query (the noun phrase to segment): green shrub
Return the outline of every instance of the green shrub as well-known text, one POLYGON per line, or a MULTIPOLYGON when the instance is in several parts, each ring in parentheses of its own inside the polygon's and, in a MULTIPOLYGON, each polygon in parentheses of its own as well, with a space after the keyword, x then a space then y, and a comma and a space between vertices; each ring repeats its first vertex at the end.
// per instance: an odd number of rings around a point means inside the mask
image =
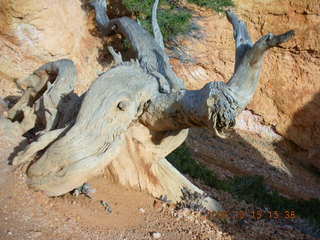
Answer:
MULTIPOLYGON (((179 34, 187 33, 191 28, 191 20, 192 16, 189 10, 182 8, 177 8, 169 4, 167 0, 160 1, 161 6, 162 7, 158 9, 157 16, 159 26, 163 35, 164 41, 168 41, 169 39, 173 38, 179 34)), ((138 20, 143 27, 151 33, 152 33, 152 26, 151 22, 152 18, 152 7, 155 0, 123 0, 124 5, 131 11, 136 15, 138 20)))
MULTIPOLYGON (((153 3, 155 1, 151 0, 123 0, 123 4, 132 12, 136 15, 143 18, 149 16, 151 16, 153 3)), ((162 3, 162 2, 163 1, 159 2, 162 3)))
MULTIPOLYGON (((165 0, 160 0, 160 3, 158 7, 158 23, 160 27, 165 42, 176 37, 178 35, 187 33, 191 31, 192 25, 191 21, 192 15, 190 11, 185 8, 177 7, 171 1, 165 0)), ((152 26, 151 22, 152 16, 152 7, 155 0, 123 0, 123 3, 127 9, 128 9, 136 16, 138 20, 145 29, 152 33, 152 26)), ((190 2, 206 7, 211 8, 217 11, 222 11, 225 6, 233 5, 232 0, 189 0, 190 2)))
MULTIPOLYGON (((163 38, 165 42, 175 37, 180 34, 184 34, 190 31, 191 27, 191 19, 192 15, 191 14, 188 10, 184 9, 173 9, 165 10, 161 9, 158 13, 158 20, 159 26, 163 35, 163 38)), ((142 19, 141 22, 142 26, 148 31, 152 33, 152 29, 151 18, 145 18, 147 19, 142 19)))

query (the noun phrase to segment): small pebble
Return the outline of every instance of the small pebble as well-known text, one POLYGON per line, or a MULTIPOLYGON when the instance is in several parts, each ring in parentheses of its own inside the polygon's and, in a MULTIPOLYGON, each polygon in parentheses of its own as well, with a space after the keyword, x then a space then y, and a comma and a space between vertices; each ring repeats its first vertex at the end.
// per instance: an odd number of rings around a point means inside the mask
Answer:
POLYGON ((105 212, 112 213, 112 208, 111 207, 107 207, 105 210, 107 211, 105 212))
POLYGON ((8 231, 7 233, 8 235, 12 235, 12 232, 8 231))
POLYGON ((101 205, 105 207, 105 211, 109 213, 112 213, 112 209, 110 205, 105 201, 101 200, 100 203, 101 205))
POLYGON ((142 213, 145 213, 145 210, 142 208, 137 209, 142 213))
POLYGON ((77 196, 76 197, 80 195, 80 193, 81 193, 79 189, 75 189, 73 193, 73 196, 77 196))
POLYGON ((158 239, 161 238, 161 233, 159 232, 154 232, 153 231, 152 236, 154 239, 158 239))

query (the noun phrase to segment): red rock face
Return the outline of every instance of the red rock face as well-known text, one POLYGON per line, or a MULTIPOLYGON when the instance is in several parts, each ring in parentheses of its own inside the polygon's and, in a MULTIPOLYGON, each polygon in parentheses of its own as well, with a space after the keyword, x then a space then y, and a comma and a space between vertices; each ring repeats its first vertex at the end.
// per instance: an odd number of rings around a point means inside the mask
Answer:
MULTIPOLYGON (((296 0, 288 1, 266 0, 236 0, 236 12, 247 22, 254 41, 267 32, 281 33, 291 29, 296 30, 296 37, 281 48, 272 50, 267 54, 259 88, 252 102, 248 108, 262 117, 265 124, 273 126, 279 134, 291 140, 301 147, 310 151, 311 158, 317 155, 316 147, 320 145, 320 28, 320 6, 317 0, 296 0)), ((71 58, 79 69, 79 82, 77 86, 78 92, 83 92, 97 76, 97 72, 105 69, 98 63, 99 51, 102 46, 101 39, 92 35, 93 24, 92 15, 89 16, 81 6, 81 1, 72 1, 56 0, 52 1, 38 0, 0 0, 0 96, 21 95, 15 87, 14 80, 25 78, 38 67, 47 62, 63 58, 71 58)), ((188 87, 192 89, 201 88, 207 81, 226 81, 232 76, 234 59, 234 44, 231 25, 227 21, 226 16, 192 6, 201 18, 195 21, 202 27, 203 38, 199 39, 187 37, 181 40, 182 45, 188 48, 190 55, 196 59, 196 63, 182 63, 177 60, 173 60, 174 69, 186 82, 188 87)))
POLYGON ((92 20, 89 24, 89 16, 81 6, 81 1, 75 1, 53 0, 55 1, 35 0, 26 1, 20 0, 1 0, 0 19, 0 82, 1 86, 0 95, 5 96, 17 93, 14 88, 13 80, 27 77, 31 73, 37 68, 46 62, 64 58, 69 58, 73 60, 78 68, 79 72, 79 79, 78 90, 82 92, 97 75, 97 71, 101 70, 101 66, 97 63, 98 51, 101 46, 101 40, 90 33, 90 29, 93 29, 92 20))
MULTIPOLYGON (((274 126, 277 132, 306 150, 317 148, 320 144, 320 59, 320 20, 319 16, 320 6, 318 0, 292 1, 236 0, 236 11, 242 19, 246 21, 254 41, 261 36, 270 32, 277 34, 293 29, 297 32, 294 39, 283 45, 283 48, 273 49, 266 55, 264 67, 261 76, 260 86, 253 100, 247 108, 262 117, 265 124, 274 126)), ((209 81, 227 81, 233 73, 234 55, 234 44, 231 26, 225 17, 209 11, 201 10, 195 7, 197 14, 203 17, 196 21, 202 28, 204 37, 200 40, 188 37, 182 39, 182 45, 189 49, 188 53, 196 59, 197 64, 183 64, 176 60, 173 61, 174 67, 180 77, 186 80, 189 88, 199 88, 209 81)))

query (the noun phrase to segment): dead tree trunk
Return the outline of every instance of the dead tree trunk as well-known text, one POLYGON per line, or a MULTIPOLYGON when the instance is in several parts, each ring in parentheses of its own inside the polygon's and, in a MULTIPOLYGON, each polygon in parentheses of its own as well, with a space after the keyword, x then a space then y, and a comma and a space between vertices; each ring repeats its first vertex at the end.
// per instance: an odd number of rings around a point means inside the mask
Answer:
MULTIPOLYGON (((65 60, 49 63, 40 68, 23 83, 27 86, 24 96, 9 112, 9 118, 14 120, 20 111, 29 124, 23 127, 25 131, 31 128, 38 130, 38 140, 31 144, 12 161, 14 165, 31 162, 27 172, 29 186, 35 189, 44 191, 50 196, 62 195, 80 186, 90 178, 104 171, 109 180, 148 191, 154 196, 167 195, 170 200, 179 201, 182 194, 181 189, 186 188, 192 191, 203 193, 175 169, 165 158, 186 139, 189 127, 205 127, 221 135, 224 131, 234 126, 236 117, 250 101, 257 87, 264 54, 269 48, 274 47, 290 39, 295 34, 291 31, 281 35, 268 34, 253 44, 248 33, 246 25, 231 12, 227 12, 227 17, 233 26, 236 45, 235 72, 228 84, 221 82, 210 82, 201 89, 192 91, 185 89, 183 83, 174 73, 161 43, 158 42, 138 24, 129 18, 121 18, 110 20, 106 15, 106 5, 104 0, 97 0, 90 2, 96 11, 98 26, 105 35, 117 32, 128 38, 137 53, 137 60, 122 62, 122 57, 109 46, 109 50, 118 65, 95 80, 88 91, 81 97, 74 95, 73 89, 76 78, 76 71, 72 61, 65 60), (34 109, 31 118, 29 109, 34 109)), ((208 197, 204 201, 204 205, 210 210, 221 210, 218 202, 208 197)), ((156 34, 159 34, 156 23, 154 27, 156 34)))

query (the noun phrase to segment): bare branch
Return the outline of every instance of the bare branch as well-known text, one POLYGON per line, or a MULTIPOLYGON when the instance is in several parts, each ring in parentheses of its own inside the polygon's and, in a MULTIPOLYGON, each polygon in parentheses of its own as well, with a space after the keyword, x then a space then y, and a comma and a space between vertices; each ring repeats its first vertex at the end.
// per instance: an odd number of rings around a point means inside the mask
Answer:
POLYGON ((226 12, 227 18, 232 25, 233 26, 235 43, 236 47, 235 64, 235 70, 233 71, 236 71, 245 54, 253 45, 249 34, 247 28, 246 23, 240 20, 233 12, 229 11, 226 12))
MULTIPOLYGON (((157 72, 163 75, 166 80, 170 85, 171 89, 175 91, 179 90, 184 88, 184 82, 179 78, 176 75, 172 68, 168 57, 164 51, 155 40, 149 32, 148 32, 141 26, 135 21, 127 17, 123 17, 114 19, 107 21, 108 17, 106 16, 97 18, 98 26, 105 24, 104 26, 99 28, 103 30, 105 35, 111 34, 113 32, 119 33, 129 40, 134 50, 137 54, 138 59, 142 68, 148 73, 157 72)), ((105 6, 100 2, 103 0, 95 0, 94 7, 97 15, 106 14, 105 6)), ((167 89, 167 86, 160 86, 159 89, 167 89)))
MULTIPOLYGON (((19 85, 25 85, 26 89, 22 97, 8 112, 8 119, 15 120, 17 114, 21 112, 28 111, 29 116, 31 111, 27 107, 34 105, 34 112, 37 116, 37 123, 41 123, 43 128, 52 129, 57 126, 58 121, 61 127, 72 119, 76 109, 74 104, 79 104, 79 97, 72 93, 77 79, 77 72, 73 62, 67 59, 63 59, 53 62, 47 63, 39 68, 27 78, 22 81, 19 81, 19 85), (63 108, 58 106, 62 103, 64 104, 63 108)), ((35 127, 28 124, 28 127, 35 127)))
POLYGON ((107 4, 108 4, 106 0, 90 0, 89 2, 89 6, 93 7, 95 9, 96 17, 96 21, 99 29, 102 34, 106 36, 108 33, 107 28, 108 24, 110 21, 106 13, 107 11, 107 4))
POLYGON ((264 55, 267 50, 291 39, 294 35, 294 31, 290 31, 286 33, 279 35, 274 35, 270 33, 266 35, 261 38, 249 49, 247 49, 244 55, 241 60, 238 64, 237 68, 234 74, 228 83, 229 88, 233 92, 233 96, 236 100, 241 110, 250 102, 257 88, 259 81, 264 55))
POLYGON ((219 135, 225 130, 233 127, 235 123, 235 119, 238 111, 238 106, 233 98, 227 85, 222 82, 210 82, 204 86, 201 90, 184 90, 168 95, 163 95, 153 99, 151 103, 146 106, 144 114, 140 118, 141 122, 149 128, 155 131, 169 131, 194 127, 206 127, 212 130, 217 131, 219 135))
POLYGON ((240 21, 235 14, 228 12, 227 14, 229 21, 233 24, 237 55, 236 60, 235 72, 230 81, 226 84, 222 82, 212 82, 207 84, 200 90, 193 91, 183 90, 167 95, 156 97, 146 108, 144 113, 141 118, 142 123, 148 127, 156 131, 164 131, 182 129, 193 127, 206 127, 215 131, 218 135, 223 136, 224 130, 231 128, 235 125, 236 116, 241 112, 251 99, 256 89, 259 82, 259 76, 261 69, 264 52, 268 49, 288 40, 294 35, 293 30, 278 36, 270 34, 263 37, 253 45, 244 22, 240 21))
POLYGON ((154 3, 152 11, 152 22, 153 32, 155 40, 158 44, 163 50, 165 49, 164 44, 163 37, 160 28, 158 24, 157 17, 157 7, 158 9, 159 0, 155 0, 154 3))
POLYGON ((112 46, 108 46, 108 50, 109 52, 112 56, 117 66, 118 65, 120 64, 123 63, 122 56, 120 52, 117 53, 112 46))
POLYGON ((51 143, 55 140, 64 132, 67 127, 65 128, 59 129, 47 132, 39 137, 37 141, 34 142, 27 146, 27 147, 24 151, 19 153, 13 160, 12 165, 19 165, 26 162, 32 161, 33 159, 39 151, 45 148, 51 143))

